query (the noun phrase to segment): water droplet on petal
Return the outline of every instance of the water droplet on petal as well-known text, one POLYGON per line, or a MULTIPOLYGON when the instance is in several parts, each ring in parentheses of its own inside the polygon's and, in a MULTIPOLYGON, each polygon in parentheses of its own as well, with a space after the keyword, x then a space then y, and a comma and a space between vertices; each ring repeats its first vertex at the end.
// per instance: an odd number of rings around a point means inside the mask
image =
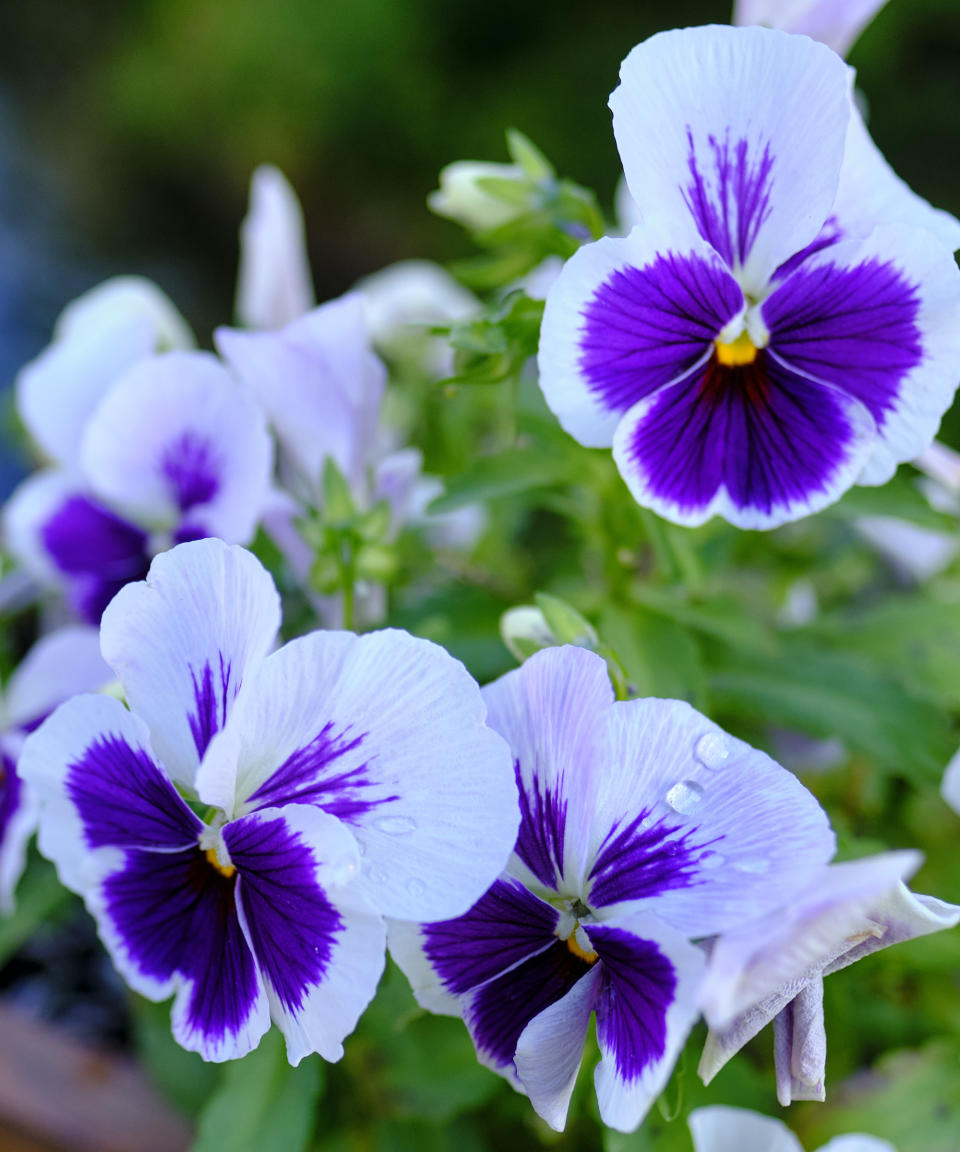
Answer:
POLYGON ((406 890, 411 897, 418 898, 424 895, 426 891, 426 886, 422 881, 416 878, 411 878, 406 885, 406 890))
POLYGON ((389 815, 376 818, 372 821, 373 827, 384 834, 396 837, 410 835, 416 830, 417 824, 412 818, 401 815, 389 815))
POLYGON ((768 871, 769 867, 769 861, 760 857, 747 857, 732 861, 732 866, 737 870, 744 873, 760 875, 768 871))
POLYGON ((723 733, 717 732, 708 732, 697 740, 694 751, 695 757, 706 767, 712 769, 718 769, 724 766, 730 755, 730 747, 727 739, 723 733))
POLYGON ((369 880, 377 884, 385 884, 388 880, 388 876, 381 868, 374 866, 367 866, 364 871, 369 880))
POLYGON ((685 780, 674 785, 667 793, 665 798, 668 805, 677 812, 684 815, 690 815, 697 809, 703 799, 704 791, 703 787, 693 780, 685 780))

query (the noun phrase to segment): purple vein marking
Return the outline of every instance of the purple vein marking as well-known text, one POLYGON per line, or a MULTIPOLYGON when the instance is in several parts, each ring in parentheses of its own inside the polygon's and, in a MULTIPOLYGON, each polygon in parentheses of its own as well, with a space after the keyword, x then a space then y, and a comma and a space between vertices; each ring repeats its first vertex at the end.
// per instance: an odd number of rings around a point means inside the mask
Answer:
POLYGON ((209 660, 205 662, 199 679, 194 668, 190 665, 190 673, 193 684, 196 711, 187 715, 198 756, 202 758, 212 738, 225 725, 228 711, 240 688, 240 684, 231 685, 231 663, 225 659, 222 653, 218 653, 219 661, 219 672, 216 676, 209 660))
POLYGON ((543 884, 554 888, 563 872, 565 826, 568 803, 548 788, 542 788, 535 772, 529 792, 522 778, 519 760, 515 760, 515 774, 520 796, 521 821, 515 851, 530 870, 543 884))
POLYGON ((186 512, 197 505, 209 502, 219 491, 219 465, 210 440, 191 430, 187 430, 165 450, 161 464, 162 472, 171 485, 174 497, 181 512, 186 512))
POLYGON ((692 129, 687 126, 688 164, 693 179, 683 192, 683 199, 693 216, 701 236, 712 245, 729 266, 746 263, 762 226, 769 217, 771 210, 772 170, 774 161, 768 142, 758 160, 751 166, 750 144, 742 137, 732 149, 728 131, 722 143, 712 135, 708 136, 715 173, 715 185, 711 187, 698 166, 692 129))
POLYGON ((373 798, 362 794, 378 784, 368 775, 369 761, 339 772, 330 770, 337 760, 359 748, 366 738, 366 732, 352 737, 349 726, 340 732, 334 732, 334 721, 328 721, 307 745, 294 751, 252 795, 250 801, 261 807, 291 803, 312 803, 342 820, 352 822, 379 806, 400 798, 395 795, 373 798))

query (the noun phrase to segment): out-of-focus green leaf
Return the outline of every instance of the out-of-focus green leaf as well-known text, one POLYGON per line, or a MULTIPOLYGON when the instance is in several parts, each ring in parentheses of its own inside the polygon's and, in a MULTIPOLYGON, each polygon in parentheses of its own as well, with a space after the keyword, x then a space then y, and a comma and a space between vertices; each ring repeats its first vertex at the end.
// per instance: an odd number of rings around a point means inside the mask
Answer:
POLYGON ((137 1053, 156 1085, 175 1107, 188 1116, 197 1116, 221 1077, 221 1070, 217 1065, 206 1062, 196 1053, 187 1051, 175 1042, 172 1035, 169 1003, 156 1004, 139 997, 131 997, 131 1004, 137 1053))
POLYGON ((848 747, 869 757, 882 769, 927 784, 937 783, 956 743, 944 712, 929 702, 908 693, 902 686, 865 661, 847 653, 825 651, 802 639, 785 638, 779 652, 773 656, 729 651, 719 654, 710 669, 709 684, 714 708, 742 715, 753 724, 761 717, 766 723, 794 727, 815 736, 841 739, 848 747))
POLYGON ((228 1063, 224 1068, 220 1083, 201 1114, 193 1152, 299 1152, 308 1145, 315 1122, 315 1109, 322 1084, 322 1064, 319 1057, 311 1056, 294 1069, 287 1062, 283 1038, 276 1028, 265 1035, 258 1048, 242 1059, 228 1063))
POLYGON ((18 886, 14 911, 8 916, 0 919, 0 966, 42 925, 48 922, 74 899, 71 893, 60 883, 53 865, 38 856, 32 856, 28 866, 18 886))
POLYGON ((433 513, 447 512, 478 501, 501 498, 560 483, 570 478, 571 465, 569 459, 546 456, 531 450, 518 450, 480 458, 464 473, 447 481, 444 493, 432 501, 427 510, 433 513))
POLYGON ((882 487, 854 486, 837 502, 823 512, 823 516, 851 520, 869 516, 883 516, 907 520, 919 525, 945 531, 956 531, 956 520, 949 515, 935 510, 911 478, 899 475, 882 487))
POLYGON ((776 650, 775 634, 747 606, 730 597, 715 598, 708 601, 696 602, 688 599, 682 589, 670 589, 637 583, 631 589, 631 595, 634 600, 648 610, 670 618, 685 627, 720 640, 734 648, 773 654, 776 650))
POLYGON ((960 1144, 960 1048, 955 1040, 933 1043, 920 1050, 891 1052, 880 1060, 870 1074, 858 1076, 846 1085, 832 1086, 827 1104, 804 1107, 797 1117, 797 1127, 805 1139, 806 1147, 813 1148, 834 1136, 852 1132, 881 1136, 893 1144, 899 1152, 956 1152, 960 1144))
POLYGON ((706 679, 698 645, 691 633, 670 617, 641 609, 631 611, 611 606, 603 614, 600 624, 601 634, 613 647, 625 669, 631 686, 639 696, 685 699, 702 708, 706 705, 706 679))
POLYGON ((947 707, 960 709, 960 597, 948 600, 941 596, 931 600, 928 594, 918 593, 893 598, 873 606, 843 614, 834 614, 816 622, 810 630, 834 647, 861 654, 902 682, 913 692, 947 707))

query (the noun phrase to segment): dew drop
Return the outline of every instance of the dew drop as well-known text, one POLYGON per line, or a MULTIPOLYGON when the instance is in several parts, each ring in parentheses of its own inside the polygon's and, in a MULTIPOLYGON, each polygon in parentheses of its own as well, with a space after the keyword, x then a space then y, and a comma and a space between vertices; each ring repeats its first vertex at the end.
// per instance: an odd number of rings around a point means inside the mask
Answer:
POLYGON ((369 866, 364 869, 366 876, 373 882, 377 884, 385 884, 388 880, 387 874, 380 868, 373 866, 369 866))
POLYGON ((767 872, 769 867, 769 863, 766 859, 759 857, 748 857, 733 861, 733 867, 740 872, 759 875, 767 872))
POLYGON ((710 769, 718 769, 724 766, 730 755, 730 748, 726 737, 721 732, 708 732, 697 740, 694 750, 695 757, 706 767, 710 769))
POLYGON ((406 890, 411 897, 418 898, 424 895, 426 891, 426 886, 422 881, 416 878, 411 878, 406 885, 406 890))
POLYGON ((690 815, 697 809, 703 799, 704 791, 701 785, 691 780, 684 780, 671 787, 665 797, 667 804, 677 812, 684 815, 690 815))
POLYGON ((396 837, 410 835, 416 830, 417 824, 412 818, 400 815, 388 815, 373 819, 373 827, 384 834, 396 837))

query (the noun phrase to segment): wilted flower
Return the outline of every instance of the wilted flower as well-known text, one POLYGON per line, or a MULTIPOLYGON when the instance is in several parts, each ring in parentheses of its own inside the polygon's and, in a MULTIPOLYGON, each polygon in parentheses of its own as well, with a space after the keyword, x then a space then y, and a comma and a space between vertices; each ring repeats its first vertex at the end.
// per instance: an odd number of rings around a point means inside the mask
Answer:
POLYGON ((435 645, 395 630, 364 635, 312 632, 271 653, 279 623, 279 598, 269 575, 251 554, 210 539, 182 545, 155 559, 146 582, 126 586, 105 612, 101 631, 102 651, 121 682, 130 710, 112 698, 77 696, 57 710, 27 741, 21 759, 22 773, 41 801, 39 848, 56 863, 63 883, 82 895, 118 968, 137 991, 156 1001, 176 993, 172 1022, 177 1041, 215 1061, 240 1056, 255 1046, 273 1019, 284 1033, 292 1063, 314 1050, 333 1060, 374 991, 383 965, 383 914, 405 918, 440 918, 463 913, 499 872, 515 838, 518 817, 508 749, 483 723, 484 709, 477 686, 459 663, 435 645))
POLYGON ((583 648, 548 648, 483 690, 491 726, 508 740, 514 755, 523 816, 513 855, 504 873, 466 915, 445 922, 390 926, 391 952, 410 979, 420 1003, 434 1011, 463 1015, 481 1060, 528 1094, 535 1109, 554 1129, 563 1128, 591 1013, 595 1012, 602 1059, 594 1076, 603 1122, 622 1131, 636 1128, 668 1078, 687 1033, 698 1015, 705 955, 691 943, 769 911, 821 870, 835 843, 822 809, 795 777, 752 748, 727 736, 684 702, 652 699, 615 703, 604 660, 583 648))
MULTIPOLYGON (((712 1106, 694 1110, 689 1114, 688 1121, 694 1143, 694 1152, 795 1152, 804 1152, 800 1142, 781 1121, 749 1110, 722 1106, 712 1106)), ((887 1141, 863 1134, 849 1134, 835 1138, 820 1148, 818 1152, 897 1152, 887 1141)))
POLYGON ((747 921, 723 933, 713 945, 703 992, 704 1013, 711 1029, 700 1064, 700 1076, 708 1083, 732 1056, 770 1021, 774 1020, 778 1099, 784 1106, 796 1099, 824 1099, 826 1040, 823 1015, 822 978, 883 947, 957 925, 960 920, 960 907, 910 892, 902 882, 921 862, 918 852, 897 852, 827 867, 781 907, 756 920, 747 921))
POLYGON ((661 33, 635 48, 621 68, 621 84, 611 97, 615 136, 642 223, 625 238, 606 238, 577 251, 547 297, 540 349, 541 384, 548 402, 567 430, 587 446, 613 445, 615 459, 635 499, 678 523, 699 524, 718 513, 742 528, 768 528, 824 507, 854 483, 878 484, 929 445, 960 377, 960 277, 951 253, 960 238, 960 224, 914 196, 882 161, 851 102, 849 70, 835 54, 808 39, 759 28, 708 27, 661 33))

